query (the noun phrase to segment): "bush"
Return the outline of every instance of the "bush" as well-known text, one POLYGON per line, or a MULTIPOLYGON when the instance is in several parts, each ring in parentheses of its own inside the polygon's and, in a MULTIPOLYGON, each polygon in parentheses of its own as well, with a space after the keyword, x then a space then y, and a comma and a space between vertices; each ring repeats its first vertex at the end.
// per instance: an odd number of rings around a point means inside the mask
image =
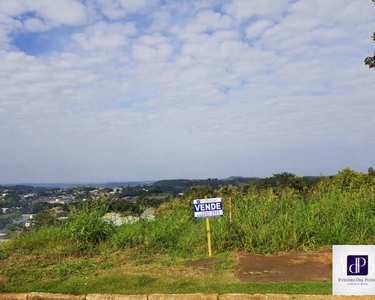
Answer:
POLYGON ((114 226, 110 223, 106 221, 94 214, 80 213, 73 217, 68 221, 67 227, 71 237, 75 243, 79 246, 91 246, 105 240, 114 230, 114 226))
POLYGON ((107 239, 114 231, 114 225, 111 223, 103 219, 102 217, 107 210, 109 204, 104 200, 94 200, 96 201, 85 202, 78 208, 72 208, 67 224, 67 229, 76 245, 83 248, 93 246, 107 239))

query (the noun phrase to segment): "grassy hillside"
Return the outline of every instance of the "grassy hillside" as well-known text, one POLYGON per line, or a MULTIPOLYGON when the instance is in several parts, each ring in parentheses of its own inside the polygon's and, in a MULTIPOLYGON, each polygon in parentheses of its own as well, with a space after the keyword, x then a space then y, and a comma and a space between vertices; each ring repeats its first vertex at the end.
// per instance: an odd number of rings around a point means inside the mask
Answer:
MULTIPOLYGON (((239 282, 235 278, 229 253, 241 251, 266 254, 298 250, 329 248, 334 244, 375 244, 375 176, 345 169, 335 176, 304 184, 297 176, 281 176, 270 181, 250 183, 239 188, 223 186, 214 191, 203 187, 192 188, 185 196, 162 204, 157 209, 156 221, 146 221, 115 227, 101 219, 108 204, 106 200, 87 202, 78 209, 72 210, 69 219, 62 225, 45 227, 14 238, 9 242, 0 245, 0 291, 28 291, 32 290, 78 292, 123 292, 123 286, 127 287, 127 292, 134 292, 130 285, 147 292, 150 287, 159 292, 231 292, 250 291, 254 288, 267 292, 285 291, 286 285, 251 285, 239 282), (223 258, 222 262, 207 274, 190 274, 186 271, 181 271, 181 267, 186 260, 206 256, 206 240, 204 220, 193 219, 192 200, 205 195, 223 197, 225 214, 223 218, 211 220, 213 255, 223 258), (123 279, 128 276, 128 284, 117 286, 113 276, 126 266, 126 272, 120 272, 123 279), (209 283, 213 276, 224 277, 222 284, 218 286, 209 283), (229 221, 228 202, 232 198, 233 222, 229 221), (96 277, 110 283, 108 288, 98 283, 96 277), (76 287, 76 282, 82 282, 84 286, 76 287), (35 277, 44 279, 35 283, 35 277), (86 286, 84 277, 90 278, 86 286), (152 268, 159 269, 153 273, 152 268)), ((312 283, 307 289, 320 293, 330 293, 330 283, 312 283)), ((298 284, 289 292, 298 292, 306 289, 306 284, 298 284)))

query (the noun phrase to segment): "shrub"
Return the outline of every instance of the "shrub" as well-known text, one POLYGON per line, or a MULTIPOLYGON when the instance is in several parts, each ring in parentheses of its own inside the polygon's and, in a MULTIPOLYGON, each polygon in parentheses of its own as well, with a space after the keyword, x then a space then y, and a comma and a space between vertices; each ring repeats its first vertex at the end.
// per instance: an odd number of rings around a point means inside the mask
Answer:
POLYGON ((114 232, 114 225, 102 218, 107 209, 108 203, 98 200, 88 202, 84 202, 80 208, 72 208, 67 224, 67 229, 71 237, 76 244, 78 246, 83 248, 96 245, 97 244, 104 240, 114 232))

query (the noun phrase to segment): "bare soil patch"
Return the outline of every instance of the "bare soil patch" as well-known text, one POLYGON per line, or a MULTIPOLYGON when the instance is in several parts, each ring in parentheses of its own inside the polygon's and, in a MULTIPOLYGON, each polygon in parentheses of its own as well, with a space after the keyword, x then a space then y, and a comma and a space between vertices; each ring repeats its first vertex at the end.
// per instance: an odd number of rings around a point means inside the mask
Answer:
POLYGON ((272 256, 244 253, 239 254, 237 265, 235 267, 237 278, 245 282, 260 282, 264 283, 275 282, 291 282, 314 281, 332 281, 332 250, 324 250, 326 251, 312 252, 296 252, 272 256))

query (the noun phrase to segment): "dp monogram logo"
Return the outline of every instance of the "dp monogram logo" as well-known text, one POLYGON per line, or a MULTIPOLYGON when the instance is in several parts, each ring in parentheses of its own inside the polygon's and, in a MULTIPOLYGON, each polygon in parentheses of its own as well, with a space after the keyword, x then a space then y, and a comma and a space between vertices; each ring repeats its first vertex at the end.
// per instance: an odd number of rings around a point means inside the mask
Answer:
POLYGON ((368 275, 368 255, 348 255, 347 258, 347 275, 362 276, 368 275))

